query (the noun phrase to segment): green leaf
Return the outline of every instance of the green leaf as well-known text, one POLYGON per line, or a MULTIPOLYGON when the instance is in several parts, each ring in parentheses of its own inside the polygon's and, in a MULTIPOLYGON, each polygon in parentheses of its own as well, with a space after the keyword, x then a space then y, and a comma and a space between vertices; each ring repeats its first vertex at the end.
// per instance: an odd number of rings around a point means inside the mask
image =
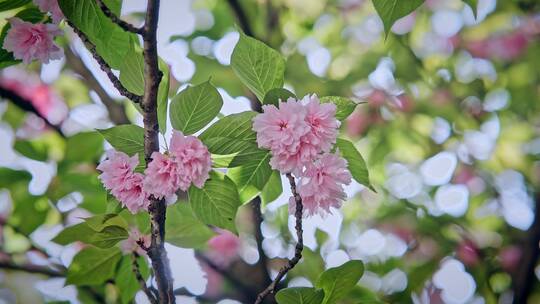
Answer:
POLYGON ((337 301, 344 297, 358 282, 362 276, 364 271, 364 266, 362 262, 358 260, 351 260, 338 267, 328 269, 320 275, 315 287, 324 289, 324 304, 337 303, 337 301))
MULTIPOLYGON (((139 283, 133 271, 132 261, 132 257, 128 256, 124 256, 120 262, 118 268, 115 278, 115 283, 118 288, 120 292, 120 299, 122 304, 132 303, 132 301, 136 294, 140 289, 139 283)), ((148 265, 144 257, 138 257, 137 261, 141 275, 146 280, 149 275, 149 270, 148 265)))
POLYGON ((121 151, 131 156, 137 153, 141 155, 144 154, 144 129, 138 126, 129 124, 127 125, 121 125, 117 126, 107 129, 97 130, 116 150, 121 151))
POLYGON ((332 103, 336 105, 336 118, 340 121, 344 121, 355 109, 357 105, 355 102, 348 98, 336 96, 323 96, 325 97, 321 97, 320 101, 323 103, 332 103))
POLYGON ((231 65, 233 70, 240 79, 257 97, 260 101, 264 100, 266 93, 272 89, 282 87, 284 82, 285 60, 279 53, 262 42, 241 33, 239 41, 236 45, 231 58, 231 65))
POLYGON ((478 2, 478 0, 464 0, 462 1, 471 7, 469 8, 471 8, 475 18, 477 18, 478 2))
POLYGON ((283 192, 281 176, 278 170, 273 170, 271 175, 268 181, 262 190, 260 194, 262 205, 266 205, 272 202, 278 198, 281 194, 283 192))
POLYGON ((321 304, 324 298, 324 291, 313 288, 307 287, 294 287, 282 289, 277 293, 275 297, 278 304, 321 304))
POLYGON ((158 91, 157 113, 158 117, 159 129, 162 134, 165 134, 167 127, 167 112, 170 82, 170 74, 168 65, 159 57, 159 67, 163 74, 163 76, 159 85, 158 91))
POLYGON ((141 52, 138 51, 133 48, 131 48, 127 54, 120 68, 120 74, 119 78, 123 86, 129 91, 135 94, 140 95, 144 95, 144 60, 141 52))
POLYGON ((182 91, 172 99, 170 107, 170 117, 173 128, 181 131, 185 134, 192 134, 200 130, 213 120, 219 113, 223 104, 222 98, 216 88, 208 81, 195 86, 189 87, 182 91))
POLYGON ((248 148, 256 147, 256 134, 252 129, 252 120, 258 113, 251 111, 247 111, 241 113, 233 114, 220 119, 201 134, 199 137, 208 148, 211 153, 225 155, 240 152, 248 148))
POLYGON ((119 249, 115 247, 107 249, 101 249, 93 247, 88 247, 77 253, 67 271, 66 284, 85 285, 98 285, 102 284, 114 276, 117 263, 121 260, 122 255, 119 249))
MULTIPOLYGON (((123 64, 134 45, 138 44, 138 39, 135 34, 128 33, 115 24, 104 14, 97 4, 95 0, 59 0, 58 3, 65 16, 69 20, 79 29, 84 32, 89 39, 96 47, 97 51, 113 69, 121 69, 123 64)), ((113 10, 118 10, 120 1, 117 0, 113 1, 107 1, 107 5, 113 10)))
POLYGON ((103 151, 103 138, 96 132, 82 132, 67 138, 65 160, 71 162, 88 162, 97 163, 103 151))
POLYGON ((229 169, 227 175, 236 183, 240 197, 240 202, 245 203, 251 199, 255 195, 264 188, 272 173, 272 170, 269 163, 271 156, 270 150, 258 150, 256 154, 255 152, 243 165, 229 169), (252 185, 255 189, 250 189, 252 185))
POLYGON ((115 245, 119 242, 128 238, 128 232, 124 228, 117 226, 107 226, 101 231, 93 234, 91 238, 89 243, 97 247, 102 248, 109 248, 115 245))
POLYGON ((4 1, 0 1, 0 12, 1 12, 17 8, 25 5, 31 2, 31 0, 2 0, 4 1))
POLYGON ((236 234, 235 219, 237 210, 240 205, 239 196, 235 183, 229 178, 223 174, 215 171, 210 172, 210 179, 206 181, 204 187, 200 189, 192 185, 189 190, 189 202, 196 217, 206 224, 212 225, 229 230, 236 234))
POLYGON ((291 97, 296 99, 297 98, 295 94, 286 89, 282 88, 274 88, 267 92, 265 96, 264 97, 263 104, 279 106, 279 102, 281 101, 285 103, 287 99, 291 97))
POLYGON ((348 168, 352 175, 355 180, 359 183, 368 187, 372 190, 375 191, 373 187, 370 182, 368 169, 366 164, 363 158, 360 154, 355 147, 352 142, 344 139, 338 138, 336 142, 336 145, 339 150, 340 154, 347 160, 348 164, 348 168))
POLYGON ((58 244, 63 245, 67 245, 76 241, 80 241, 87 244, 91 242, 91 238, 96 232, 88 226, 88 224, 83 222, 66 228, 59 233, 56 237, 51 240, 58 244))
POLYGON ((85 223, 92 229, 95 231, 100 231, 106 227, 111 226, 119 226, 125 228, 128 226, 124 219, 116 214, 109 213, 105 214, 98 215, 85 219, 85 223))
POLYGON ((386 35, 390 32, 393 24, 399 19, 411 13, 422 4, 423 4, 424 0, 372 0, 374 6, 378 14, 383 22, 386 35))
POLYGON ((168 208, 166 222, 166 241, 174 245, 185 248, 201 248, 205 246, 207 242, 215 233, 210 228, 195 217, 191 208, 190 205, 185 202, 179 202, 174 205, 169 207, 168 208))
POLYGON ((48 159, 48 155, 47 151, 46 146, 35 143, 31 141, 23 140, 17 140, 13 147, 16 151, 25 156, 32 159, 40 161, 45 161, 48 159))

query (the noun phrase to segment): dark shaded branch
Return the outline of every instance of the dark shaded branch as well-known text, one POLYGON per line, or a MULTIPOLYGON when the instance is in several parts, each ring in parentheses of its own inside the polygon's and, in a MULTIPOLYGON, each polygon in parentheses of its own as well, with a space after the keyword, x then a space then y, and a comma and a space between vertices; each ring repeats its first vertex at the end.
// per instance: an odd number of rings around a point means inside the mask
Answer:
MULTIPOLYGON (((152 153, 159 151, 159 129, 157 111, 157 99, 159 86, 162 76, 162 74, 158 67, 157 40, 157 31, 160 1, 158 0, 148 0, 144 29, 143 39, 144 45, 143 49, 145 81, 144 95, 141 104, 143 111, 143 120, 145 132, 144 137, 144 149, 146 164, 150 163, 152 153)), ((159 302, 164 304, 175 303, 175 298, 173 290, 173 281, 168 258, 167 253, 164 247, 165 237, 166 204, 164 199, 156 199, 152 197, 148 211, 151 219, 151 244, 147 253, 151 260, 155 275, 157 287, 159 294, 159 302)))
POLYGON ((149 300, 151 304, 158 304, 157 300, 146 284, 146 282, 143 277, 140 271, 139 265, 137 260, 139 256, 135 251, 132 255, 132 271, 133 271, 140 286, 142 291, 145 293, 149 300))
POLYGON ((140 103, 142 98, 141 96, 132 93, 125 88, 122 84, 118 78, 113 72, 111 68, 107 62, 97 53, 96 47, 83 32, 76 27, 71 21, 67 20, 66 21, 83 42, 94 58, 99 64, 101 69, 105 72, 115 88, 120 92, 120 94, 131 100, 136 103, 140 103))
POLYGON ((130 32, 138 34, 143 34, 143 28, 138 28, 131 24, 127 22, 122 20, 114 13, 109 9, 103 1, 104 0, 96 0, 100 8, 105 15, 106 16, 114 23, 121 27, 124 31, 130 32))
POLYGON ((293 258, 289 260, 286 265, 281 268, 278 274, 272 283, 262 292, 258 294, 255 304, 262 303, 263 300, 268 294, 275 293, 277 286, 281 280, 287 273, 289 271, 295 267, 302 257, 303 245, 302 215, 303 209, 302 200, 301 196, 297 192, 295 180, 291 173, 287 173, 286 175, 289 181, 291 188, 292 193, 294 197, 296 205, 295 213, 296 223, 295 227, 297 236, 297 243, 295 247, 295 253, 293 258))
POLYGON ((196 257, 201 261, 213 270, 218 273, 227 280, 233 285, 235 289, 239 290, 244 296, 248 297, 250 301, 254 300, 253 294, 254 295, 256 291, 249 286, 244 283, 231 273, 213 262, 208 258, 202 254, 196 252, 196 257))
POLYGON ((257 246, 258 256, 259 254, 259 259, 258 264, 260 265, 261 271, 264 277, 263 286, 266 286, 271 283, 271 278, 268 269, 268 259, 265 253, 262 245, 263 241, 263 237, 261 229, 261 225, 263 220, 261 209, 261 198, 256 196, 251 202, 253 210, 254 230, 254 234, 257 246))
POLYGON ((50 277, 64 277, 65 273, 60 271, 54 270, 47 267, 37 265, 29 264, 21 265, 10 262, 0 261, 0 268, 27 272, 30 273, 41 274, 46 275, 50 277))
POLYGON ((11 90, 4 88, 0 86, 0 97, 10 100, 14 104, 21 109, 27 112, 30 112, 41 118, 46 124, 54 130, 61 136, 65 138, 66 137, 62 130, 61 130, 60 126, 53 124, 43 115, 35 108, 31 101, 21 96, 15 92, 11 90))
POLYGON ((514 296, 513 301, 514 304, 526 303, 536 281, 535 270, 540 253, 540 249, 539 245, 540 239, 540 193, 537 193, 535 199, 535 218, 533 223, 527 232, 527 240, 523 243, 522 250, 522 254, 518 270, 515 274, 513 281, 514 296))
POLYGON ((66 60, 73 71, 81 76, 84 80, 86 85, 96 92, 102 102, 108 110, 110 120, 117 125, 125 124, 129 124, 130 122, 127 116, 123 105, 119 103, 108 95, 104 88, 100 84, 93 74, 77 55, 76 55, 68 48, 64 49, 66 60))
POLYGON ((250 23, 246 14, 238 0, 227 0, 228 3, 231 8, 235 14, 241 28, 246 35, 254 37, 254 33, 251 27, 250 23))

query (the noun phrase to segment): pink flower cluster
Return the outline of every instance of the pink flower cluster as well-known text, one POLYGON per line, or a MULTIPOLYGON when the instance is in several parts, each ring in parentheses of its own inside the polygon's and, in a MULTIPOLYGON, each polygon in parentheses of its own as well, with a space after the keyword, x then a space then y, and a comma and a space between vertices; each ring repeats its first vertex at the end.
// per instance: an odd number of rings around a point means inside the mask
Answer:
MULTIPOLYGON (((347 168, 347 162, 338 156, 329 153, 336 141, 340 122, 335 118, 336 106, 331 103, 321 103, 316 95, 309 95, 298 101, 291 97, 285 102, 279 102, 279 108, 272 105, 263 105, 263 113, 255 117, 253 121, 253 128, 257 135, 258 147, 271 150, 272 156, 270 163, 272 168, 284 173, 292 173, 301 179, 298 191, 303 200, 305 210, 304 215, 310 216, 318 213, 323 214, 331 211, 330 207, 338 208, 346 197, 342 184, 350 184, 351 176, 347 168)), ((289 211, 294 214, 295 206, 295 201, 291 197, 289 211)))
POLYGON ((340 123, 335 117, 336 109, 335 105, 330 103, 321 104, 316 95, 304 97, 300 102, 291 97, 285 102, 279 102, 279 109, 273 105, 263 105, 263 113, 255 117, 253 121, 253 128, 257 133, 257 140, 259 147, 268 149, 272 151, 271 165, 273 169, 277 169, 283 173, 291 173, 300 174, 304 166, 310 163, 322 152, 328 152, 335 142, 340 123))
POLYGON ((211 238, 208 242, 208 257, 221 266, 226 267, 238 257, 238 252, 240 248, 241 243, 239 237, 228 231, 219 229, 219 234, 211 238))
POLYGON ((5 38, 3 45, 4 49, 13 53, 14 58, 22 60, 25 64, 29 64, 32 60, 37 59, 43 63, 47 63, 51 60, 59 59, 63 57, 63 49, 54 43, 55 36, 61 35, 62 31, 54 24, 48 24, 40 23, 34 24, 15 17, 7 19, 11 26, 5 38))
POLYGON ((169 152, 165 154, 158 152, 152 153, 152 160, 148 165, 143 175, 134 171, 138 164, 138 156, 129 157, 125 153, 113 151, 108 153, 108 158, 96 168, 103 172, 99 177, 106 188, 125 206, 133 213, 148 209, 150 195, 159 199, 172 197, 178 189, 186 192, 192 183, 195 187, 202 188, 209 175, 211 168, 211 160, 209 151, 200 140, 193 136, 184 136, 180 131, 173 131, 169 152))

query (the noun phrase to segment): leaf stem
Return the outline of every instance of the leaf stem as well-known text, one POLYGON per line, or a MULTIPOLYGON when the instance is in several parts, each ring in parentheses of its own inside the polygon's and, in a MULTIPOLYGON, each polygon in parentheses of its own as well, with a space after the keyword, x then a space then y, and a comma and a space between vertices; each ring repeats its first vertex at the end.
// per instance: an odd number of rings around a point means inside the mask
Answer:
POLYGON ((127 22, 122 20, 111 11, 102 0, 96 0, 100 8, 105 15, 114 23, 121 27, 124 31, 142 35, 144 32, 143 28, 138 28, 131 24, 127 22))

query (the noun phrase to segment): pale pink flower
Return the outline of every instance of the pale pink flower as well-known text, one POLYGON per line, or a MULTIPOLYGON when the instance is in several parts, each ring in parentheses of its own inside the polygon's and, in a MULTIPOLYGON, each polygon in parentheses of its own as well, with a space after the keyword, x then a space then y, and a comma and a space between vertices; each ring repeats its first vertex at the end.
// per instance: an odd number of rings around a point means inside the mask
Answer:
POLYGON ((152 160, 145 171, 144 189, 147 193, 152 195, 156 198, 164 198, 169 197, 177 191, 180 185, 180 175, 181 173, 175 161, 167 155, 164 155, 159 152, 154 152, 152 155, 152 160))
POLYGON ((237 236, 230 232, 225 230, 220 229, 219 234, 211 238, 208 242, 208 246, 209 250, 208 254, 211 259, 217 263, 222 266, 226 266, 230 264, 234 259, 238 257, 238 252, 240 245, 240 240, 237 236))
POLYGON ((192 182, 197 188, 202 188, 205 182, 209 177, 212 163, 210 154, 207 148, 197 137, 191 136, 184 136, 182 132, 178 131, 173 131, 173 133, 170 144, 170 154, 177 165, 177 168, 179 172, 179 188, 186 192, 192 182))
POLYGON ((322 105, 316 95, 304 97, 303 102, 307 102, 306 107, 307 111, 305 120, 310 127, 310 131, 301 140, 318 149, 318 152, 328 152, 335 143, 338 133, 338 129, 341 123, 335 118, 336 112, 336 106, 332 103, 323 103, 322 105))
POLYGON ((102 173, 99 177, 103 184, 123 205, 127 207, 130 212, 134 214, 140 211, 148 209, 149 201, 147 195, 143 189, 143 184, 144 176, 134 171, 139 162, 137 154, 131 157, 122 152, 114 151, 107 151, 108 158, 100 163, 97 167, 102 173))
POLYGON ((336 140, 339 123, 335 118, 336 108, 334 104, 321 104, 316 95, 307 95, 300 102, 291 97, 285 102, 280 102, 279 109, 272 105, 263 106, 263 113, 253 119, 253 128, 257 133, 258 147, 270 149, 272 153, 270 163, 273 169, 277 169, 283 173, 291 173, 300 174, 304 166, 310 163, 322 152, 328 152, 336 140))
POLYGON ((304 106, 293 98, 289 98, 286 102, 279 102, 279 109, 272 105, 267 105, 263 106, 263 113, 256 116, 253 120, 253 129, 257 134, 257 143, 260 148, 270 149, 272 153, 272 158, 270 163, 273 168, 285 173, 301 170, 306 160, 302 158, 302 153, 300 153, 303 144, 301 138, 310 131, 310 127, 305 120, 306 116, 306 110, 304 106))
POLYGON ((127 255, 128 254, 136 253, 140 256, 146 256, 146 251, 137 243, 140 239, 145 247, 150 247, 151 243, 150 235, 145 235, 141 234, 137 228, 132 228, 127 239, 123 240, 120 244, 120 248, 123 253, 127 255))
POLYGON ((59 59, 63 57, 63 50, 54 43, 54 37, 63 34, 56 24, 45 24, 41 23, 35 24, 14 17, 7 19, 11 25, 3 44, 4 49, 13 53, 14 58, 23 60, 24 64, 29 64, 32 60, 37 59, 43 63, 47 63, 51 60, 59 59))
POLYGON ((50 12, 53 22, 58 24, 64 17, 64 16, 58 4, 58 0, 33 0, 33 3, 39 8, 41 12, 46 13, 50 12))
MULTIPOLYGON (((330 208, 340 208, 343 200, 347 199, 342 185, 351 183, 351 175, 347 168, 347 161, 344 159, 334 154, 324 154, 312 164, 307 165, 305 170, 301 176, 298 188, 298 192, 301 196, 304 209, 303 216, 309 216, 320 214, 331 213, 330 208)), ((292 196, 289 201, 289 212, 294 214, 296 206, 295 200, 292 196)))

